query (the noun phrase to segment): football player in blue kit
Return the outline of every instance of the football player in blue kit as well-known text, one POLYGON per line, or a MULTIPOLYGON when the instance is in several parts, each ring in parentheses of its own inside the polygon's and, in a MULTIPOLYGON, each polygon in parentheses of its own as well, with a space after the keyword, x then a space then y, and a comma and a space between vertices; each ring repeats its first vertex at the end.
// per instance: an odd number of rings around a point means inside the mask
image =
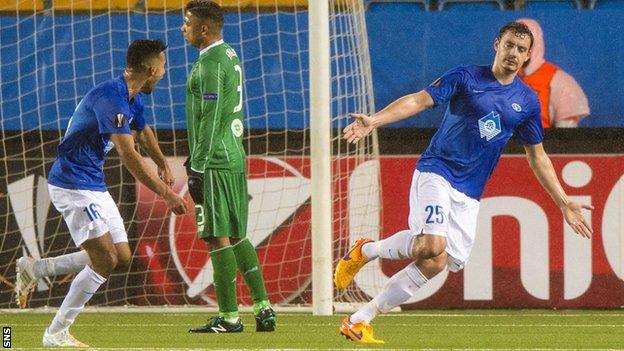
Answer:
POLYGON ((399 98, 381 111, 371 116, 354 113, 355 121, 344 129, 344 138, 350 143, 356 143, 378 127, 410 117, 426 109, 448 103, 442 123, 418 163, 414 172, 410 192, 409 229, 397 233, 383 240, 375 241, 365 238, 357 240, 346 255, 338 262, 334 277, 336 288, 346 288, 363 265, 377 258, 398 260, 410 257, 414 261, 390 278, 381 292, 355 313, 344 318, 339 331, 348 339, 361 343, 379 343, 384 342, 375 338, 370 322, 377 314, 387 312, 410 299, 416 291, 444 269, 456 272, 462 269, 467 261, 474 242, 479 203, 485 184, 491 175, 508 140, 513 136, 524 147, 529 164, 538 180, 560 208, 566 221, 578 235, 589 238, 593 231, 580 212, 594 207, 570 201, 560 184, 551 162, 542 145, 543 135, 540 106, 537 95, 516 76, 529 57, 533 39, 530 29, 523 24, 511 22, 502 27, 494 42, 495 57, 492 66, 462 66, 450 70, 422 91, 399 98))
POLYGON ((173 182, 171 171, 144 116, 144 94, 150 94, 158 82, 165 75, 165 46, 160 40, 136 40, 130 44, 127 53, 127 64, 123 75, 104 82, 91 89, 78 104, 68 124, 67 130, 58 147, 57 157, 49 173, 48 186, 51 200, 55 207, 63 216, 75 245, 83 250, 78 252, 41 260, 25 257, 20 258, 17 263, 16 293, 20 305, 25 305, 28 294, 41 276, 56 275, 77 272, 59 309, 43 336, 43 347, 87 347, 69 333, 69 328, 90 298, 107 279, 115 267, 128 265, 131 253, 123 220, 115 203, 108 191, 104 179, 103 167, 106 154, 114 147, 124 165, 136 179, 160 196, 175 214, 187 213, 187 203, 170 189, 173 182), (159 175, 150 168, 135 148, 135 137, 159 168, 159 175))

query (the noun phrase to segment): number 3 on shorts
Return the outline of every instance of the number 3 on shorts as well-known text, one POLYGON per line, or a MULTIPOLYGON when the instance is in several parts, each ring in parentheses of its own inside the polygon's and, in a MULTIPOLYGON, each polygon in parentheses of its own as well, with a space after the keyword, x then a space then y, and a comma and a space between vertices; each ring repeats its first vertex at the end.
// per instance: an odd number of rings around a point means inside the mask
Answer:
POLYGON ((203 232, 205 223, 204 207, 201 205, 195 205, 195 213, 197 228, 198 233, 199 233, 203 232))
POLYGON ((94 203, 92 203, 85 207, 83 211, 87 214, 91 222, 92 221, 95 219, 100 218, 101 218, 101 216, 97 210, 96 204, 94 203))
POLYGON ((432 206, 434 205, 429 205, 425 207, 425 211, 427 212, 427 218, 425 222, 428 224, 438 223, 439 224, 443 224, 444 222, 444 214, 442 208, 443 207, 438 205, 432 206))

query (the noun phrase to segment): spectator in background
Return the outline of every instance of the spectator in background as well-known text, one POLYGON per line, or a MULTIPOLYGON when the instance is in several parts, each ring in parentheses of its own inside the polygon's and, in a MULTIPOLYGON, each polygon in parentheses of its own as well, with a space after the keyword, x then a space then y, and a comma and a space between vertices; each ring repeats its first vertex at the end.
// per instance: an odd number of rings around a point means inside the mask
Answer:
POLYGON ((542 123, 544 128, 557 127, 577 127, 580 120, 589 115, 590 111, 587 98, 582 89, 573 77, 552 63, 544 60, 545 48, 542 30, 538 22, 532 19, 523 18, 516 21, 528 26, 534 37, 534 42, 528 62, 519 74, 523 81, 536 91, 542 108, 542 123))

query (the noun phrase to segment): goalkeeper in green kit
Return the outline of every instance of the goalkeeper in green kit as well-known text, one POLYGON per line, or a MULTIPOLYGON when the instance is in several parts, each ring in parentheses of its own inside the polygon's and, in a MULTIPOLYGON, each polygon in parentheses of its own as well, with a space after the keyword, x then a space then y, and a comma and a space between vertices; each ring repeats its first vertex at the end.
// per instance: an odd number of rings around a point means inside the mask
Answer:
POLYGON ((214 1, 194 0, 188 2, 185 8, 184 23, 181 29, 187 42, 201 51, 187 79, 186 90, 186 116, 188 133, 189 157, 186 163, 189 192, 195 203, 196 218, 199 237, 207 242, 214 271, 214 283, 220 315, 209 320, 207 324, 188 331, 195 333, 222 333, 243 332, 243 325, 239 317, 236 290, 236 274, 238 269, 244 278, 254 302, 253 308, 256 322, 256 331, 275 331, 276 317, 268 299, 262 274, 255 249, 246 236, 248 213, 248 198, 245 153, 242 142, 243 134, 243 73, 239 58, 234 50, 223 41, 221 34, 224 20, 223 10, 214 1))

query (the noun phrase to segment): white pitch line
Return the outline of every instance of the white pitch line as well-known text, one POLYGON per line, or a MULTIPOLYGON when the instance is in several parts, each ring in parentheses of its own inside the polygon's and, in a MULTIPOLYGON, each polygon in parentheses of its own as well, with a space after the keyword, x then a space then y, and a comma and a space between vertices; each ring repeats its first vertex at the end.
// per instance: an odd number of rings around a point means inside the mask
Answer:
MULTIPOLYGON (((598 312, 582 313, 568 313, 565 311, 554 311, 551 313, 532 313, 531 311, 514 313, 495 313, 491 314, 483 313, 474 314, 468 313, 420 313, 416 312, 412 313, 392 313, 380 315, 383 319, 387 317, 393 318, 412 317, 453 317, 468 318, 477 317, 481 318, 494 317, 553 317, 557 318, 562 317, 624 317, 624 312, 611 310, 603 313, 598 312)), ((178 311, 174 312, 163 309, 159 311, 126 310, 122 309, 115 311, 91 309, 91 310, 86 309, 80 314, 100 314, 104 315, 109 314, 146 314, 159 313, 165 316, 188 316, 205 315, 211 311, 180 312, 178 311)), ((48 308, 46 309, 0 309, 0 313, 5 313, 13 315, 42 314, 51 314, 56 313, 57 308, 48 308)), ((278 316, 295 316, 310 315, 310 313, 304 312, 278 312, 278 316)), ((334 317, 343 316, 343 314, 335 314, 334 317)), ((332 316, 319 316, 321 318, 332 316)), ((244 315, 249 313, 241 313, 244 315)))
MULTIPOLYGON (((624 324, 479 324, 429 323, 425 324, 421 323, 391 323, 392 326, 408 327, 412 326, 427 327, 525 327, 529 328, 536 327, 569 327, 588 328, 592 327, 601 328, 624 328, 624 324)), ((79 323, 74 325, 74 328, 101 327, 175 327, 186 328, 186 324, 174 323, 160 323, 156 324, 134 323, 108 324, 96 323, 91 324, 79 323)), ((325 327, 333 327, 338 325, 335 323, 279 323, 279 326, 293 327, 300 326, 325 327)), ((34 324, 30 323, 26 324, 13 324, 9 323, 6 325, 13 327, 45 327, 49 324, 34 324)))
MULTIPOLYGON (((395 318, 410 317, 475 317, 547 317, 607 317, 611 316, 616 317, 624 317, 624 312, 616 312, 594 313, 569 313, 553 311, 553 313, 516 313, 498 313, 488 314, 486 313, 478 314, 442 313, 391 313, 378 315, 381 317, 391 317, 395 318)), ((164 315, 171 316, 195 316, 202 313, 201 312, 193 313, 166 313, 165 311, 164 315)), ((297 317, 308 313, 283 313, 278 313, 279 316, 297 317)), ((333 317, 340 317, 344 315, 334 313, 333 317)), ((317 316, 320 317, 332 317, 332 316, 317 316)), ((345 313, 345 315, 350 313, 345 313)))
POLYGON ((386 314, 380 316, 387 317, 581 317, 585 316, 600 317, 609 316, 624 317, 624 312, 600 313, 564 313, 566 312, 559 313, 555 311, 555 312, 548 314, 542 314, 528 313, 524 314, 520 312, 516 314, 458 314, 414 313, 386 314))
MULTIPOLYGON (((208 350, 213 351, 232 351, 233 349, 196 348, 138 348, 134 347, 132 348, 124 347, 114 348, 90 347, 83 350, 111 350, 111 351, 115 350, 148 351, 173 351, 177 350, 192 351, 204 351, 208 350)), ((422 351, 445 350, 459 350, 457 349, 423 349, 411 348, 407 349, 395 348, 362 348, 358 347, 354 348, 349 348, 342 347, 336 348, 317 349, 320 350, 340 350, 375 351, 381 350, 404 351, 412 351, 417 350, 422 351)), ((237 348, 236 351, 290 351, 305 351, 316 350, 309 348, 293 348, 281 349, 277 348, 263 349, 257 349, 237 348)), ((24 348, 16 347, 15 350, 34 350, 49 351, 50 348, 35 347, 35 348, 30 347, 24 348)), ((611 351, 606 349, 579 349, 582 350, 602 350, 611 351)), ((472 349, 475 350, 492 350, 490 349, 472 349)), ((511 348, 507 348, 504 350, 515 350, 511 348)), ((473 351, 469 349, 461 349, 464 350, 473 351)))
MULTIPOLYGON (((199 351, 211 350, 214 351, 226 350, 230 351, 233 349, 193 348, 160 348, 114 347, 91 347, 85 350, 110 350, 149 351, 172 350, 199 351)), ((364 347, 348 348, 341 347, 335 349, 346 350, 371 351, 374 350, 390 350, 397 351, 410 350, 429 351, 442 350, 465 351, 473 351, 492 350, 495 348, 455 348, 451 349, 447 348, 412 348, 408 349, 386 348, 362 348, 364 347)), ((576 348, 572 349, 568 348, 528 348, 498 347, 497 345, 496 350, 531 351, 568 351, 572 350, 601 351, 621 351, 621 349, 589 348, 576 348)), ((252 349, 243 348, 235 350, 248 351, 246 350, 263 351, 297 351, 310 350, 310 348, 290 348, 280 349, 276 348, 266 349, 252 349)), ((13 349, 19 350, 22 349, 48 351, 50 348, 29 348, 23 348, 17 347, 13 349)))

